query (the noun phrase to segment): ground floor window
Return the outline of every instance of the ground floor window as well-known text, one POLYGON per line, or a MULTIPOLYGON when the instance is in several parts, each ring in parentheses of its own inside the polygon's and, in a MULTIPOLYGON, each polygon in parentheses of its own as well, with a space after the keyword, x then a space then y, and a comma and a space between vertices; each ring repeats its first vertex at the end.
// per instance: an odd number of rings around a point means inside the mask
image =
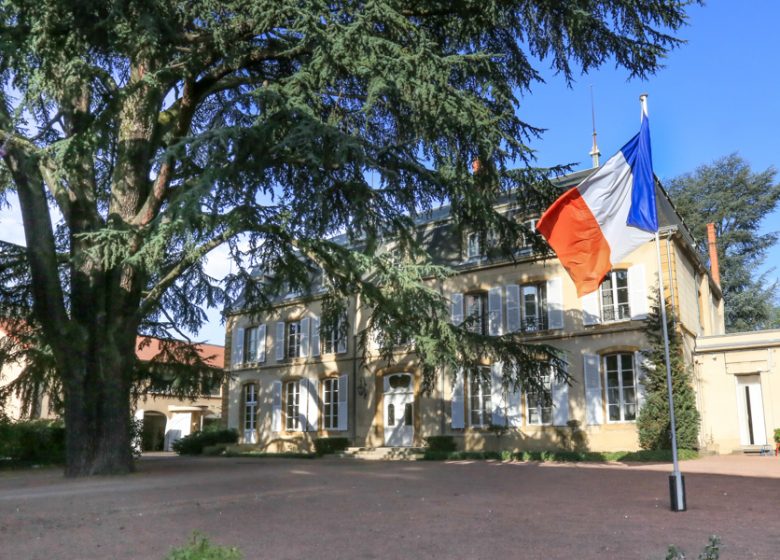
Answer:
POLYGON ((285 384, 285 403, 286 421, 285 426, 287 431, 301 431, 300 418, 300 381, 290 381, 285 384))
POLYGON ((328 378, 323 381, 323 424, 325 429, 338 429, 339 403, 339 378, 328 378))
POLYGON ((491 398, 491 378, 489 368, 480 368, 471 372, 470 377, 469 388, 470 422, 472 426, 482 427, 489 425, 492 411, 491 398))
POLYGON ((540 387, 536 390, 528 392, 526 401, 527 407, 527 421, 529 425, 538 425, 551 424, 552 420, 552 377, 549 371, 542 377, 540 387))
POLYGON ((244 428, 245 432, 253 432, 256 427, 257 397, 257 386, 254 384, 247 384, 245 387, 244 428))
POLYGON ((612 422, 627 421, 635 421, 637 416, 637 393, 634 357, 633 353, 618 353, 604 356, 603 360, 606 381, 605 385, 606 389, 608 420, 612 422))

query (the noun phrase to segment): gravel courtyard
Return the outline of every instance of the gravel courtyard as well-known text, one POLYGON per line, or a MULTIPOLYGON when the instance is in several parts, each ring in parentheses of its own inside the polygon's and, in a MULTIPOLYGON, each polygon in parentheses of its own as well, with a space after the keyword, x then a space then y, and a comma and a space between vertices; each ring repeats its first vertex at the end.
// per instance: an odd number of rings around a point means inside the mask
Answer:
POLYGON ((715 457, 683 464, 690 511, 672 514, 668 506, 668 466, 560 465, 511 463, 365 462, 353 460, 235 459, 160 456, 143 458, 137 473, 127 477, 66 481, 57 470, 0 472, 0 559, 162 559, 172 547, 184 544, 195 529, 208 535, 213 542, 241 547, 246 559, 449 558, 490 558, 663 559, 668 544, 675 543, 694 559, 712 533, 722 537, 722 559, 780 558, 780 460, 773 457, 715 457))

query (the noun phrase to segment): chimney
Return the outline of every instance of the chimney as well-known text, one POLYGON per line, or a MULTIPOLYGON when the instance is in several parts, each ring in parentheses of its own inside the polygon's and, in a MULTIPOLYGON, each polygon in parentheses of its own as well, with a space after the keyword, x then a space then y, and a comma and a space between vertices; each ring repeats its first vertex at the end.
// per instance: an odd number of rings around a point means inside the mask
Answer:
POLYGON ((472 170, 473 174, 477 173, 481 170, 482 166, 481 161, 477 158, 475 158, 472 162, 472 170))
POLYGON ((707 232, 709 253, 711 274, 716 284, 720 285, 719 265, 717 253, 715 223, 707 223, 707 232))

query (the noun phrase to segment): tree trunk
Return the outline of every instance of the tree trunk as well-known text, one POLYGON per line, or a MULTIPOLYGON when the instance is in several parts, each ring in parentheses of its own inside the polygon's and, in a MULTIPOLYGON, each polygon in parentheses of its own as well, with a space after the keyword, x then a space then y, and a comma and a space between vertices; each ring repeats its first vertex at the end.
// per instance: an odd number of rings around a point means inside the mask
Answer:
POLYGON ((72 477, 106 474, 125 474, 134 471, 130 437, 130 380, 132 376, 135 336, 129 346, 104 333, 97 333, 80 351, 75 351, 67 366, 70 370, 62 376, 66 379, 65 388, 66 461, 65 476, 72 477))

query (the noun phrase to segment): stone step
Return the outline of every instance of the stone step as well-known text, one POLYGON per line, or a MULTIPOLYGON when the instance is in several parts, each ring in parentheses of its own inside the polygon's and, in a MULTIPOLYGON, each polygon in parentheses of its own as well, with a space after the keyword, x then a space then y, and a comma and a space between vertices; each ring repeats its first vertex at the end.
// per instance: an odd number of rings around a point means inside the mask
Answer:
POLYGON ((366 460, 416 460, 421 458, 424 452, 424 448, 410 447, 378 447, 374 448, 368 447, 349 447, 340 455, 345 458, 352 458, 366 460))

